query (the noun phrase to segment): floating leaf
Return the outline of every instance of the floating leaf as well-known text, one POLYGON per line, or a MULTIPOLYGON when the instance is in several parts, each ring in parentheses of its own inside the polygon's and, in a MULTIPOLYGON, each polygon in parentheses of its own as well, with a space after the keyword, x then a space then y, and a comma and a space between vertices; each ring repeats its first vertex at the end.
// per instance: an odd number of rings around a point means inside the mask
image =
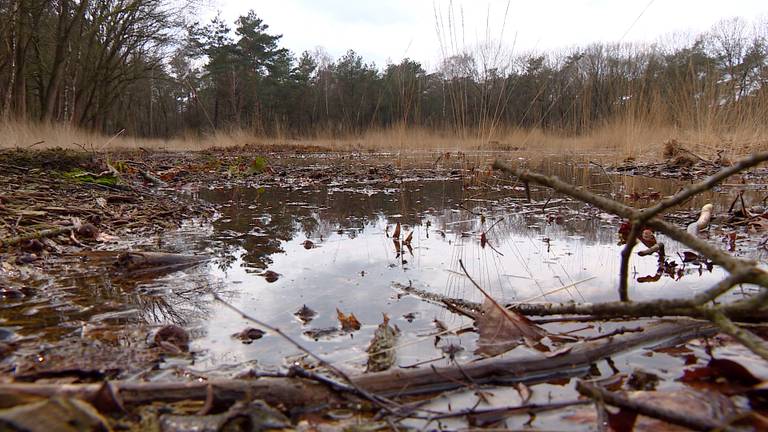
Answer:
POLYGON ((682 252, 682 258, 683 262, 695 262, 701 260, 701 257, 697 254, 693 252, 689 251, 686 251, 682 252))
POLYGON ((642 276, 637 278, 637 282, 642 283, 656 282, 660 280, 663 274, 662 272, 659 272, 654 275, 652 275, 642 276))
POLYGON ((263 337, 265 333, 264 331, 253 327, 249 327, 238 333, 233 334, 232 336, 237 339, 241 340, 245 344, 250 344, 255 340, 259 339, 263 337))
POLYGON ((358 320, 353 313, 346 315, 341 311, 337 308, 336 310, 338 319, 341 325, 342 330, 349 331, 355 331, 361 329, 361 324, 358 320))
POLYGON ((640 237, 640 241, 647 247, 649 248, 655 246, 657 243, 655 236, 652 230, 650 229, 644 229, 640 237))
POLYGON ((255 174, 263 172, 268 166, 267 160, 264 157, 258 156, 252 160, 248 165, 247 174, 252 175, 250 174, 255 174))
POLYGON ((305 325, 312 321, 317 314, 315 311, 305 305, 304 305, 293 314, 300 319, 305 325))
POLYGON ((475 323, 479 334, 478 347, 474 353, 489 356, 494 356, 505 352, 523 343, 529 344, 533 341, 537 341, 548 335, 546 331, 532 322, 524 316, 516 312, 505 309, 487 296, 475 323))
POLYGON ((398 334, 397 329, 389 325, 389 317, 383 313, 383 321, 376 330, 367 350, 369 355, 366 370, 368 372, 378 372, 388 370, 394 363, 396 356, 395 346, 398 334))
POLYGON ((281 275, 271 270, 267 270, 261 274, 265 279, 268 283, 272 283, 278 280, 280 276, 281 275))
POLYGON ((715 382, 723 384, 733 392, 739 392, 739 387, 751 387, 760 384, 761 381, 757 378, 746 368, 742 365, 734 361, 726 359, 711 359, 706 366, 686 370, 680 380, 687 383, 704 382, 715 382))
POLYGON ((487 239, 485 231, 481 234, 480 241, 481 248, 483 248, 485 247, 487 243, 487 239))

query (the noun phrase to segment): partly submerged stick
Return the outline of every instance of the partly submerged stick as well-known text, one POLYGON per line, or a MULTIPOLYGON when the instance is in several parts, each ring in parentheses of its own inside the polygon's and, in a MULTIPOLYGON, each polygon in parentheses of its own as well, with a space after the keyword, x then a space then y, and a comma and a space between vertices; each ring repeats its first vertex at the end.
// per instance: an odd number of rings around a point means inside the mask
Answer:
POLYGON ((388 396, 422 394, 458 388, 469 377, 476 383, 508 384, 517 382, 534 383, 546 381, 556 378, 569 377, 586 373, 592 363, 616 354, 651 344, 679 344, 695 338, 712 336, 717 333, 717 327, 700 321, 684 319, 673 321, 662 321, 648 326, 645 331, 617 335, 610 338, 574 344, 570 350, 548 358, 543 354, 536 354, 520 357, 507 357, 503 356, 480 360, 460 366, 449 366, 430 369, 419 369, 399 370, 367 374, 351 378, 357 385, 377 394, 388 396))
MULTIPOLYGON (((663 344, 679 344, 695 338, 711 336, 717 332, 717 327, 692 320, 660 321, 647 327, 643 332, 627 333, 609 338, 575 344, 569 351, 549 358, 540 353, 518 357, 497 357, 481 360, 459 367, 455 365, 446 367, 400 370, 364 374, 349 377, 351 385, 367 394, 376 393, 376 399, 401 395, 427 394, 461 387, 469 376, 477 384, 491 383, 506 384, 519 382, 535 383, 557 378, 576 376, 587 372, 591 364, 604 358, 644 346, 663 344)), ((248 397, 264 398, 268 402, 281 402, 286 405, 316 403, 324 398, 329 402, 337 399, 329 388, 301 378, 273 378, 252 380, 211 380, 207 382, 157 382, 145 383, 113 381, 109 383, 127 404, 138 404, 159 401, 169 402, 193 399, 206 399, 209 385, 215 390, 217 399, 233 401, 248 397)), ((44 397, 63 396, 90 400, 97 395, 103 384, 56 384, 0 383, 0 401, 7 406, 26 402, 25 397, 44 397)))

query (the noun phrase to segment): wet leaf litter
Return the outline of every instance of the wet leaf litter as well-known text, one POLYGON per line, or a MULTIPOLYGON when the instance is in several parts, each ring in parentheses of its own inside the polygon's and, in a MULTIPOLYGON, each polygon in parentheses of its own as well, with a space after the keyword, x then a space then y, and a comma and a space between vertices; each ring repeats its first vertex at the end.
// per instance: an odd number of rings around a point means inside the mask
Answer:
MULTIPOLYGON (((217 165, 204 154, 174 161, 172 156, 126 154, 109 160, 119 174, 110 174, 98 159, 68 177, 47 177, 41 171, 18 171, 32 189, 38 175, 45 186, 71 188, 80 204, 47 202, 26 213, 18 203, 39 195, 14 195, 10 182, 0 198, 13 209, 4 214, 1 286, 4 290, 0 342, 5 387, 0 393, 18 391, 13 382, 62 384, 89 385, 109 379, 118 387, 131 383, 164 386, 200 380, 231 388, 233 380, 285 375, 289 381, 299 376, 341 395, 331 414, 365 400, 381 411, 381 401, 369 400, 354 387, 388 390, 382 383, 397 380, 426 394, 416 375, 388 375, 408 371, 445 374, 443 385, 476 395, 448 394, 454 412, 441 422, 447 426, 493 418, 493 424, 513 427, 536 410, 536 426, 579 425, 578 404, 556 408, 546 395, 555 388, 568 399, 579 399, 575 378, 557 376, 558 364, 576 359, 569 347, 585 343, 609 347, 637 340, 653 320, 576 320, 530 316, 506 307, 521 302, 600 302, 615 295, 608 272, 617 268, 622 220, 569 200, 472 168, 482 162, 455 156, 444 167, 423 155, 407 168, 390 167, 390 158, 374 155, 364 159, 378 167, 375 174, 358 168, 360 160, 351 155, 347 166, 331 171, 331 156, 321 153, 268 154, 254 148, 270 169, 232 171, 225 161, 250 158, 241 154, 223 155, 217 165), (543 382, 528 382, 519 412, 484 394, 503 393, 509 387, 470 365, 486 357, 481 366, 514 357, 553 368, 543 382), (210 300, 210 292, 275 326, 320 358, 352 377, 351 384, 308 355, 247 320, 227 313, 210 300), (461 400, 474 397, 480 405, 460 410, 461 400), (488 297, 478 292, 469 278, 488 290, 488 297), (228 181, 208 182, 226 170, 228 181), (506 414, 490 416, 485 409, 497 409, 506 414)), ((592 369, 569 372, 602 384, 607 379, 620 382, 614 390, 626 389, 635 368, 663 369, 659 381, 676 392, 703 392, 701 383, 733 381, 736 387, 714 390, 719 394, 747 397, 759 411, 765 369, 726 336, 693 335, 664 351, 649 351, 642 345, 595 362, 592 369), (735 368, 716 366, 737 351, 739 365, 755 378, 745 382, 735 368)), ((638 239, 647 249, 665 244, 663 261, 657 250, 633 260, 635 296, 646 298, 690 296, 698 286, 722 277, 723 272, 708 259, 651 230, 641 230, 638 239)), ((721 244, 739 256, 762 259, 759 194, 746 193, 731 212, 732 193, 713 193, 668 216, 683 229, 702 220, 701 209, 713 202, 712 221, 699 231, 713 244, 721 244)), ((230 417, 209 413, 190 420, 186 404, 213 404, 203 391, 169 403, 170 414, 141 411, 167 427, 199 421, 218 427, 243 413, 231 402, 223 404, 230 417)), ((633 200, 668 196, 681 186, 653 179, 640 190, 634 180, 611 192, 633 200)), ((572 176, 579 161, 550 162, 533 168, 572 176)), ((301 421, 333 424, 345 420, 334 414, 322 420, 306 414, 301 421)), ((421 413, 414 411, 400 421, 403 426, 419 426, 421 413)), ((581 183, 602 183, 603 171, 587 172, 581 183)), ((289 394, 278 394, 270 405, 285 410, 289 394)), ((95 410, 112 428, 121 417, 95 410)), ((731 294, 734 300, 755 294, 751 286, 731 294)))

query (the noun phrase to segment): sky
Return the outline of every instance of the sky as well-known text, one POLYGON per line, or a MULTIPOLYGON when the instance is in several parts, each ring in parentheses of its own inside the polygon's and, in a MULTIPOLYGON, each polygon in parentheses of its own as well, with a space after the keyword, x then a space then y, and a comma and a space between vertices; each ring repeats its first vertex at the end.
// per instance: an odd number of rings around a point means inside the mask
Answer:
POLYGON ((381 68, 391 62, 396 63, 406 57, 420 61, 428 70, 436 67, 443 56, 458 52, 462 46, 472 47, 491 39, 495 45, 499 40, 514 53, 563 49, 599 41, 653 42, 670 38, 672 34, 694 34, 706 31, 724 18, 743 17, 750 23, 761 22, 768 27, 768 1, 759 0, 574 0, 290 0, 213 0, 208 10, 200 15, 205 19, 218 13, 229 23, 252 9, 269 25, 271 34, 283 34, 281 45, 298 54, 321 46, 335 59, 352 49, 381 68))

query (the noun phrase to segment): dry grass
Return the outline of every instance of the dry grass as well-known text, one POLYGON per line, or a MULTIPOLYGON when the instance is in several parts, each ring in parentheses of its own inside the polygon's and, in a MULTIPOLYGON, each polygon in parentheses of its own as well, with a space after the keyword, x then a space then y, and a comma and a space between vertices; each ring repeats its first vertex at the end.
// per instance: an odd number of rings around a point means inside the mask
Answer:
POLYGON ((135 138, 121 135, 111 137, 62 125, 17 123, 0 123, 0 148, 78 148, 90 151, 145 148, 184 151, 232 147, 250 144, 280 147, 299 145, 312 145, 338 151, 519 151, 521 156, 554 154, 583 155, 595 156, 605 161, 617 161, 631 156, 639 160, 651 161, 661 159, 663 143, 673 138, 689 149, 705 157, 713 157, 720 149, 726 149, 725 156, 734 157, 755 151, 768 149, 768 127, 743 127, 731 132, 702 129, 679 129, 626 120, 613 122, 588 134, 571 136, 537 129, 513 129, 499 130, 490 137, 471 131, 464 131, 461 135, 422 128, 397 126, 393 128, 369 131, 359 136, 334 137, 318 136, 300 139, 254 136, 245 131, 221 132, 212 135, 179 137, 167 140, 135 138))

